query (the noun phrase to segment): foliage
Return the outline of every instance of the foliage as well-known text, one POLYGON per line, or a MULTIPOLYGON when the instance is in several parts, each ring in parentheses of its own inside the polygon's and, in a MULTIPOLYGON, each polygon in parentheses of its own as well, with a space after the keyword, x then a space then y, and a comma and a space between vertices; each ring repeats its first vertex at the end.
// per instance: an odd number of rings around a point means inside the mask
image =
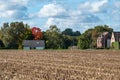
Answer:
POLYGON ((62 34, 72 36, 80 36, 81 33, 79 31, 73 32, 74 31, 70 28, 65 29, 62 33, 62 34))
POLYGON ((86 49, 90 47, 90 42, 91 44, 90 40, 91 42, 90 37, 91 36, 84 34, 80 36, 78 42, 78 48, 82 49, 86 49))
POLYGON ((33 40, 34 39, 34 35, 32 34, 32 30, 29 28, 27 28, 25 40, 33 40))
POLYGON ((2 40, 0 40, 0 48, 3 48, 4 46, 4 44, 2 40))
POLYGON ((63 45, 64 43, 63 48, 65 49, 69 48, 68 47, 73 45, 72 42, 73 44, 72 40, 72 37, 67 35, 63 35, 62 38, 63 36, 63 45))
POLYGON ((63 48, 67 49, 68 47, 72 46, 76 46, 78 41, 78 36, 82 35, 81 34, 79 31, 75 31, 75 33, 71 28, 67 28, 62 32, 64 45, 63 48))
POLYGON ((51 25, 48 30, 44 31, 46 32, 41 32, 41 29, 36 27, 33 27, 31 30, 30 27, 26 24, 25 24, 22 22, 11 22, 13 23, 8 24, 10 23, 4 23, 2 27, 1 26, 0 35, 1 44, 0 42, 1 45, 3 41, 5 47, 7 48, 11 48, 13 49, 18 48, 22 48, 22 44, 23 40, 38 40, 42 39, 45 40, 46 44, 46 48, 49 49, 57 49, 61 48, 66 49, 71 46, 77 46, 77 44, 80 49, 96 48, 96 44, 97 38, 101 33, 106 32, 106 31, 111 33, 113 30, 113 29, 106 25, 103 25, 95 26, 95 28, 86 30, 81 36, 81 33, 78 31, 74 31, 70 28, 68 28, 61 32, 59 28, 58 29, 56 25, 51 25))
POLYGON ((58 29, 56 25, 51 25, 49 29, 44 33, 44 39, 46 42, 46 48, 53 49, 63 48, 62 47, 63 42, 62 39, 62 35, 60 34, 60 30, 58 29))
POLYGON ((45 32, 43 32, 43 38, 46 42, 46 48, 49 49, 59 49, 57 48, 67 49, 68 47, 77 45, 78 37, 77 39, 78 36, 76 35, 80 35, 80 32, 76 31, 76 32, 73 32, 71 28, 70 30, 69 28, 62 32, 61 33, 60 29, 58 29, 56 25, 51 25, 49 29, 45 32), (71 33, 72 32, 72 35, 71 33), (74 36, 73 34, 74 33, 74 36))
POLYGON ((95 28, 86 30, 79 38, 78 43, 78 47, 82 49, 92 48, 96 48, 97 42, 97 38, 101 33, 106 32, 110 32, 110 33, 114 30, 111 28, 108 27, 110 26, 104 25, 103 26, 101 25, 97 26, 95 28))
POLYGON ((18 48, 22 48, 22 42, 26 37, 27 32, 29 27, 28 25, 23 23, 24 22, 12 22, 11 24, 10 22, 10 26, 8 23, 4 23, 1 29, 1 39, 3 42, 6 48, 12 48, 13 49, 18 48))
POLYGON ((43 38, 41 37, 43 36, 40 28, 34 27, 32 29, 32 33, 34 37, 34 40, 38 40, 43 38))
POLYGON ((116 49, 120 49, 120 42, 113 42, 112 45, 113 48, 116 49))
POLYGON ((67 49, 71 46, 77 46, 78 38, 77 36, 72 36, 66 35, 62 35, 63 41, 63 45, 64 43, 63 48, 66 49, 67 49))

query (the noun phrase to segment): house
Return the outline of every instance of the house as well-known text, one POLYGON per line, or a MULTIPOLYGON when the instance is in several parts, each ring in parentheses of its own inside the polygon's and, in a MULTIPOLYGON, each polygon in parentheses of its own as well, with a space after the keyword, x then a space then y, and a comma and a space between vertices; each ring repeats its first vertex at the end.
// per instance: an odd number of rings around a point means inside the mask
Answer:
POLYGON ((101 34, 97 39, 97 48, 111 48, 109 47, 116 49, 120 49, 120 32, 112 32, 112 34, 109 33, 109 32, 105 32, 101 34))
POLYGON ((23 49, 28 50, 32 49, 36 49, 40 50, 45 48, 45 44, 44 40, 24 40, 22 44, 23 45, 23 49))
POLYGON ((99 36, 97 39, 97 48, 110 48, 111 44, 110 40, 111 42, 111 34, 108 32, 104 32, 100 35, 99 36))
POLYGON ((111 38, 111 47, 116 49, 120 49, 120 32, 113 32, 111 38))

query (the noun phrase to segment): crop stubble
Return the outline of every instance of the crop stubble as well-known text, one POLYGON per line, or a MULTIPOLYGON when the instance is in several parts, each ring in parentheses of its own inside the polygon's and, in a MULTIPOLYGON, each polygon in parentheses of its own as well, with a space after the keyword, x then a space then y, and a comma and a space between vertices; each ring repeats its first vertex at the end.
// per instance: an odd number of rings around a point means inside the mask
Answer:
POLYGON ((120 52, 118 49, 117 51, 113 50, 40 50, 42 51, 36 50, 25 51, 23 50, 1 50, 0 53, 0 80, 120 80, 120 52))

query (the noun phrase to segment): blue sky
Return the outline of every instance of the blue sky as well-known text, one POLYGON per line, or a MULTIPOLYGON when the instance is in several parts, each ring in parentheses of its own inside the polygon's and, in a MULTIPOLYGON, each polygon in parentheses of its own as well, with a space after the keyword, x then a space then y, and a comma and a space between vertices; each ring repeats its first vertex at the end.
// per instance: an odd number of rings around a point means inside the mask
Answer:
POLYGON ((81 32, 83 32, 89 28, 92 28, 97 25, 102 25, 106 24, 108 25, 116 31, 120 31, 120 0, 0 0, 0 25, 1 27, 4 22, 9 22, 22 21, 25 23, 29 24, 32 27, 36 26, 42 29, 42 30, 46 30, 50 28, 48 27, 51 25, 56 25, 62 30, 66 29, 67 28, 72 28, 73 30, 77 30, 81 32))

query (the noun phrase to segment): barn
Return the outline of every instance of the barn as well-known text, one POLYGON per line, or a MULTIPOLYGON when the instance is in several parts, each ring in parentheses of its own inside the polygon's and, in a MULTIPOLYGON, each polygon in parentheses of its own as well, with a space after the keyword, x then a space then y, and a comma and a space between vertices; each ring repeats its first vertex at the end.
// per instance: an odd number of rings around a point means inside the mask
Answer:
POLYGON ((24 40, 22 44, 23 45, 23 49, 28 50, 32 49, 41 50, 45 48, 45 44, 44 40, 24 40))

